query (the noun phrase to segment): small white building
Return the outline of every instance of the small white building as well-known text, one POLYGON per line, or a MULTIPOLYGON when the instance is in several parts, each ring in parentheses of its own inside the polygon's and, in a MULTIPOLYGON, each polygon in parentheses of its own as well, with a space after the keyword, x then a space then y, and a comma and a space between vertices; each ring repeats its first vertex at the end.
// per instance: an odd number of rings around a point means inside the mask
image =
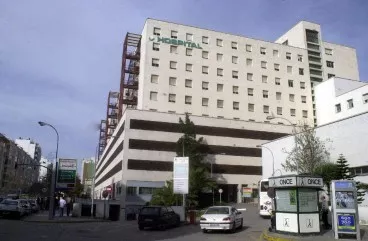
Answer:
POLYGON ((318 125, 322 125, 346 118, 350 116, 359 114, 368 111, 368 83, 343 78, 333 77, 315 87, 315 93, 316 113, 318 125))
POLYGON ((48 167, 48 166, 53 163, 44 157, 42 156, 41 155, 40 165, 41 165, 39 169, 39 178, 40 182, 44 177, 46 177, 48 170, 48 169, 44 167, 48 167))

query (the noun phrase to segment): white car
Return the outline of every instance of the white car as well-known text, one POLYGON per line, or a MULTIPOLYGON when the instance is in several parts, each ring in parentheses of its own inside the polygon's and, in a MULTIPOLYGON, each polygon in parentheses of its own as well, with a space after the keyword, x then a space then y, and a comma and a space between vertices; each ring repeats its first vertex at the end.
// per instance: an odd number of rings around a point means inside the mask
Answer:
POLYGON ((6 199, 0 203, 0 216, 14 216, 12 217, 20 218, 26 214, 25 204, 18 200, 6 199))
POLYGON ((205 213, 201 216, 200 221, 200 227, 205 234, 209 230, 226 230, 230 231, 235 232, 237 228, 241 229, 243 226, 243 219, 241 214, 238 210, 233 207, 229 206, 213 206, 208 208, 205 213))

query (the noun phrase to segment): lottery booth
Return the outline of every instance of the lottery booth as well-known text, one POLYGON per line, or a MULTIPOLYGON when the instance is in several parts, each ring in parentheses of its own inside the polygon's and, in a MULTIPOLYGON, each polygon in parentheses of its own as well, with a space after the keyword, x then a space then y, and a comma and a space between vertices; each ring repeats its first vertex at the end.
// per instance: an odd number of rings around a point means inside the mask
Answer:
POLYGON ((323 187, 323 179, 319 177, 304 175, 288 175, 286 176, 277 176, 269 178, 269 188, 273 191, 269 192, 274 201, 275 214, 276 232, 301 235, 304 234, 320 234, 320 213, 318 204, 319 197, 318 193, 323 187))

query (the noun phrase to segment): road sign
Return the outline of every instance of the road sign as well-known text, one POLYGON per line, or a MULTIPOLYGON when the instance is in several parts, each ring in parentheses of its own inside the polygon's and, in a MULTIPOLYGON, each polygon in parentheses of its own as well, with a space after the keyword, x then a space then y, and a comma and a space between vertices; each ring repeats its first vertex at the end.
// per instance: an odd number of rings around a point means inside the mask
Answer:
POLYGON ((188 194, 189 185, 188 181, 189 177, 189 158, 187 157, 175 157, 174 160, 174 166, 173 164, 174 170, 173 169, 174 179, 173 177, 174 183, 173 188, 174 193, 179 194, 188 194))
POLYGON ((77 160, 75 159, 59 159, 59 161, 57 173, 57 180, 56 187, 59 189, 67 189, 74 188, 75 186, 76 179, 77 173, 77 160))
POLYGON ((218 191, 220 194, 224 192, 222 191, 224 190, 220 189, 218 191))
POLYGON ((243 194, 242 196, 246 198, 251 198, 252 196, 253 191, 252 188, 244 187, 243 186, 243 191, 242 189, 243 194))

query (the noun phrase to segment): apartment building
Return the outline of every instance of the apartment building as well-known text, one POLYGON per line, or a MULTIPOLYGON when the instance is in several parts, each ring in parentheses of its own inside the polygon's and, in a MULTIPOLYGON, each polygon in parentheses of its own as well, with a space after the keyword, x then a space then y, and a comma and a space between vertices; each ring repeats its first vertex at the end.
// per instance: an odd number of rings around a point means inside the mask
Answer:
POLYGON ((340 120, 345 118, 363 113, 368 111, 368 83, 354 80, 333 77, 315 87, 315 99, 317 111, 317 117, 318 125, 322 125, 340 120))

